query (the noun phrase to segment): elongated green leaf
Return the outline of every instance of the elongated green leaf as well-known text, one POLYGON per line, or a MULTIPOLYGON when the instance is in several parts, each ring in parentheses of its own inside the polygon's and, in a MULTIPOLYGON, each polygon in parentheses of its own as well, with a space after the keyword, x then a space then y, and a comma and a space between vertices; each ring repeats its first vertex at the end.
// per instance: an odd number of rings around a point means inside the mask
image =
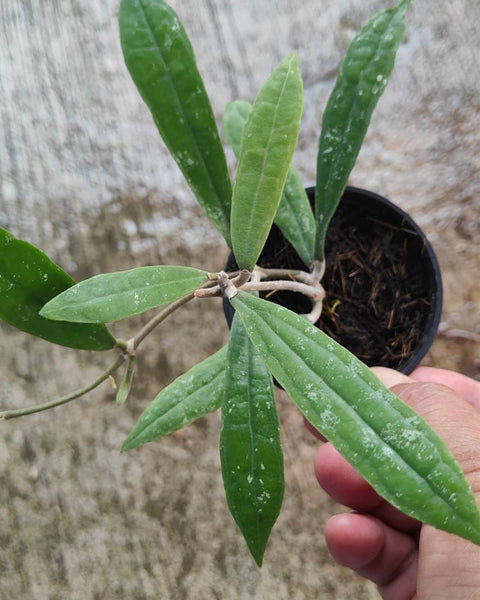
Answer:
POLYGON ((296 250, 298 254, 308 268, 314 260, 314 248, 316 229, 315 219, 310 204, 309 200, 301 181, 299 174, 295 169, 291 168, 288 173, 281 201, 278 208, 275 218, 275 223, 280 229, 286 238, 296 250))
POLYGON ((162 0, 122 0, 119 17, 121 42, 126 65, 141 95, 151 112, 158 130, 204 210, 230 246, 230 208, 232 191, 226 161, 211 106, 201 77, 197 68, 192 47, 185 31, 176 13, 162 0))
POLYGON ((179 377, 161 391, 141 415, 137 423, 122 445, 122 451, 128 451, 146 443, 160 438, 186 426, 201 417, 218 409, 222 402, 225 390, 225 375, 227 352, 226 346, 213 355, 201 362, 179 377))
POLYGON ((252 107, 251 103, 241 100, 236 100, 227 104, 225 111, 223 120, 225 135, 229 144, 231 145, 235 155, 238 159, 240 152, 242 132, 252 107))
POLYGON ((136 356, 134 355, 129 357, 127 368, 124 376, 118 388, 116 399, 116 403, 120 406, 124 404, 128 398, 132 386, 136 363, 136 356))
POLYGON ((222 406, 222 428, 220 442, 220 451, 223 479, 229 508, 244 537, 257 564, 261 566, 266 545, 272 528, 279 514, 283 498, 284 487, 283 470, 283 456, 280 441, 279 425, 274 396, 272 379, 263 359, 250 341, 241 320, 236 315, 233 320, 228 355, 225 397, 222 406))
POLYGON ((50 342, 77 349, 98 350, 107 350, 115 347, 115 339, 104 326, 66 323, 53 323, 38 315, 41 307, 50 299, 74 284, 74 280, 63 271, 42 252, 27 242, 17 239, 4 229, 0 228, 0 317, 11 325, 25 332, 42 338, 50 342))
MULTIPOLYGON (((290 166, 284 188, 274 221, 286 238, 290 242, 306 265, 308 266, 314 261, 314 250, 316 226, 314 217, 308 197, 305 191, 298 173, 294 168, 290 166)), ((239 155, 242 132, 251 108, 248 102, 238 100, 232 102, 227 105, 224 117, 224 127, 227 139, 234 151, 235 155, 239 155)))
POLYGON ((208 273, 191 267, 163 266, 147 266, 119 272, 98 275, 78 283, 53 299, 44 306, 40 314, 49 319, 64 321, 87 323, 104 323, 111 322, 142 313, 150 309, 170 303, 190 293, 208 281, 208 273))
POLYGON ((303 87, 296 56, 291 54, 273 72, 258 94, 244 128, 233 195, 231 220, 233 249, 239 268, 252 270, 261 252, 270 229, 280 201, 293 154, 297 141, 303 104, 303 87))
POLYGON ((232 300, 233 306, 242 319, 253 343, 265 359, 270 370, 309 421, 330 440, 339 451, 385 499, 410 516, 480 544, 480 514, 471 490, 459 466, 441 439, 414 411, 383 386, 376 376, 362 363, 346 350, 301 317, 282 307, 259 299, 240 291, 232 300))
POLYGON ((375 107, 387 83, 393 68, 397 51, 403 37, 405 22, 405 16, 410 0, 403 0, 398 6, 375 15, 364 27, 349 46, 336 83, 328 102, 323 117, 317 162, 316 207, 317 234, 315 251, 317 259, 323 260, 326 231, 342 195, 359 152, 375 107))

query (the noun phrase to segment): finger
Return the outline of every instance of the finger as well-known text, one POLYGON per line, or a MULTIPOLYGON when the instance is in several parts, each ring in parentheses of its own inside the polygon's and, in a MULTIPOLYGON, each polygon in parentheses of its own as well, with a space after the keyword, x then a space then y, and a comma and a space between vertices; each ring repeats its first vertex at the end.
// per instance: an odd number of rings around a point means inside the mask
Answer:
POLYGON ((325 492, 337 502, 360 512, 368 512, 377 508, 383 500, 365 480, 341 455, 329 442, 319 448, 316 455, 314 465, 316 478, 325 492))
POLYGON ((403 531, 412 532, 418 530, 420 526, 419 522, 403 513, 381 498, 365 480, 341 455, 331 444, 327 443, 321 446, 317 452, 314 465, 316 477, 322 488, 337 502, 360 512, 367 512, 384 521, 389 525, 403 531))
POLYGON ((343 565, 352 569, 361 576, 369 579, 379 586, 379 590, 384 600, 399 600, 412 599, 416 592, 418 555, 416 542, 408 535, 394 530, 375 518, 367 515, 351 514, 342 514, 332 517, 327 523, 325 533, 328 549, 336 561, 343 565))
POLYGON ((422 382, 430 382, 442 384, 447 386, 453 390, 476 409, 480 413, 480 382, 450 370, 427 367, 418 367, 411 375, 412 379, 422 382))

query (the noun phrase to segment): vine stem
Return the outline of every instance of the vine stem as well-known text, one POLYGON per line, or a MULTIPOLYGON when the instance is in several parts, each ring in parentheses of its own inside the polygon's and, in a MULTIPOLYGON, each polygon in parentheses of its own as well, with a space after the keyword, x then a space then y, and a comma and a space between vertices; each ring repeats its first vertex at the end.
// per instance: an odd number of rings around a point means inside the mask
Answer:
POLYGON ((294 281, 298 281, 313 286, 319 285, 325 270, 325 262, 315 261, 312 264, 310 272, 300 270, 284 269, 277 269, 265 268, 256 266, 254 272, 258 274, 261 280, 268 279, 290 279, 294 281))
POLYGON ((110 368, 104 372, 95 380, 86 386, 70 393, 67 395, 49 402, 28 407, 21 409, 9 410, 0 412, 0 421, 11 419, 47 410, 67 403, 89 392, 97 387, 111 376, 123 363, 127 358, 127 353, 122 353, 117 358, 110 368))
MULTIPOLYGON (((175 301, 170 304, 156 315, 128 342, 127 347, 129 354, 133 355, 140 344, 156 327, 175 311, 196 297, 196 292, 193 292, 175 301)), ((199 289, 207 289, 216 286, 216 279, 212 279, 199 289)))
POLYGON ((312 300, 312 310, 303 316, 312 323, 316 323, 321 316, 325 291, 320 281, 323 276, 325 268, 324 262, 316 261, 312 265, 312 269, 310 273, 301 270, 279 269, 267 269, 256 266, 251 275, 252 280, 248 281, 248 271, 242 272, 235 279, 223 272, 218 276, 218 285, 207 289, 200 289, 195 292, 195 296, 199 298, 212 297, 222 295, 229 297, 236 295, 238 289, 246 291, 261 291, 272 292, 282 290, 287 290, 304 294, 312 300))
MULTIPOLYGON (((114 363, 95 380, 86 386, 72 392, 67 395, 45 403, 19 409, 0 411, 0 421, 11 419, 36 413, 65 404, 88 393, 97 387, 115 373, 128 357, 133 357, 137 348, 140 344, 158 325, 179 308, 194 298, 194 293, 190 293, 169 305, 163 310, 156 315, 142 328, 136 336, 127 341, 118 339, 115 345, 122 350, 114 363)), ((216 285, 214 281, 207 283, 205 287, 216 285)))
POLYGON ((292 280, 296 287, 275 288, 278 289, 292 289, 292 291, 303 293, 311 298, 312 302, 312 309, 309 313, 302 315, 309 321, 314 324, 318 321, 322 313, 324 299, 326 294, 321 282, 325 272, 326 265, 325 261, 315 260, 310 267, 310 272, 298 270, 280 269, 272 269, 256 267, 254 273, 259 281, 279 278, 292 280), (316 293, 312 292, 316 289, 316 293))
POLYGON ((192 292, 169 305, 150 320, 132 339, 130 343, 133 351, 135 351, 143 340, 163 321, 172 313, 195 297, 195 293, 192 292))
MULTIPOLYGON (((267 280, 261 276, 262 272, 254 271, 253 274, 257 276, 256 279, 248 282, 232 280, 230 280, 226 274, 225 282, 227 279, 238 288, 244 291, 270 291, 287 290, 304 294, 315 301, 323 299, 325 295, 323 287, 319 284, 312 285, 307 273, 303 273, 304 277, 298 277, 294 276, 295 272, 287 272, 292 275, 292 279, 267 280)), ((222 294, 222 285, 217 285, 209 289, 202 288, 195 291, 194 296, 200 298, 214 297, 222 294)))
POLYGON ((298 281, 282 280, 278 280, 274 281, 270 281, 250 282, 246 283, 238 288, 245 291, 267 291, 288 290, 304 294, 314 300, 320 299, 323 297, 322 292, 318 287, 309 285, 298 281))

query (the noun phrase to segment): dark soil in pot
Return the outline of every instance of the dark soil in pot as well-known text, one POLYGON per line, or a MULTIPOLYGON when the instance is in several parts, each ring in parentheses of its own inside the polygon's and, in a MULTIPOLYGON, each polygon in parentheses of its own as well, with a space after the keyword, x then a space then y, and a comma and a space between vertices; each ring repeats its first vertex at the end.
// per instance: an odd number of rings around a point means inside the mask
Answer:
MULTIPOLYGON (((322 316, 316 325, 370 366, 377 365, 387 366, 408 373, 418 364, 432 343, 437 331, 441 311, 442 295, 440 271, 433 250, 422 232, 409 216, 388 201, 370 192, 348 187, 329 227, 326 243, 327 268, 322 283, 326 291, 322 316)), ((298 269, 306 269, 297 254, 278 229, 274 226, 258 262, 260 266, 298 269)), ((277 302, 299 313, 308 313, 311 307, 309 300, 302 295, 282 291, 269 296, 270 300, 277 302)), ((230 257, 228 271, 237 267, 230 257)), ((314 188, 307 190, 312 201, 314 188)))

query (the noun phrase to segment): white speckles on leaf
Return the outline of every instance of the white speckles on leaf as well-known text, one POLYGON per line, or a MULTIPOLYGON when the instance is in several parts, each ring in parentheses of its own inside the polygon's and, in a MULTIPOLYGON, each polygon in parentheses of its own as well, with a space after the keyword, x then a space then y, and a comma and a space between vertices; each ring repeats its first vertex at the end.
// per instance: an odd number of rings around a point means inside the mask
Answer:
POLYGON ((48 318, 88 323, 93 322, 107 323, 131 316, 176 300, 192 292, 208 280, 207 273, 189 267, 153 266, 139 268, 121 272, 98 275, 75 285, 53 299, 43 308, 41 314, 48 318))
POLYGON ((140 417, 136 425, 124 443, 122 450, 129 450, 173 432, 186 426, 197 418, 215 410, 219 407, 224 395, 224 390, 226 351, 226 347, 195 366, 185 374, 181 376, 160 392, 140 417))
POLYGON ((327 408, 320 412, 320 419, 323 425, 323 429, 329 431, 327 432, 331 432, 336 428, 340 422, 340 419, 331 409, 327 408))

